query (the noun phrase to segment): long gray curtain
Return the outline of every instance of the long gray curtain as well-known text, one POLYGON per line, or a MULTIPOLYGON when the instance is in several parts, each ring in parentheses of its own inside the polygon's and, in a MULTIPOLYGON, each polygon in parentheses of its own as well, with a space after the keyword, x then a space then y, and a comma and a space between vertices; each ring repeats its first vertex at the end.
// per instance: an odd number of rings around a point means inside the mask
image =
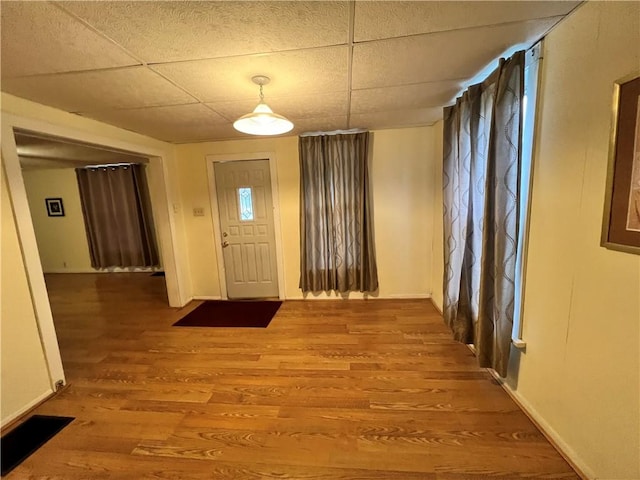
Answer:
POLYGON ((512 58, 501 62, 497 70, 482 83, 471 87, 458 99, 455 105, 444 109, 443 177, 444 221, 444 317, 457 341, 475 344, 480 366, 494 368, 503 377, 507 372, 513 323, 519 203, 519 186, 521 151, 522 105, 524 91, 524 52, 517 52, 512 58))
POLYGON ((158 265, 158 256, 144 166, 140 164, 130 164, 75 169, 78 183, 90 254, 92 267, 97 268, 120 267, 149 267, 158 265))
POLYGON ((357 291, 372 292, 378 289, 377 269, 374 248, 368 167, 369 132, 299 137, 301 208, 301 265, 300 288, 305 292, 314 292, 335 290, 339 292, 357 291))

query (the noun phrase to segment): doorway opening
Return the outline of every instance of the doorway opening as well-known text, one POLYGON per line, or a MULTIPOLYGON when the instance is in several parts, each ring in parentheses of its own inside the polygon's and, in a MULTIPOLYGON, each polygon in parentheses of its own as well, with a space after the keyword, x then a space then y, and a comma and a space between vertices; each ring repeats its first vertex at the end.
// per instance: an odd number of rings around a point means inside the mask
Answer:
POLYGON ((83 273, 135 271, 154 271, 162 269, 162 260, 159 253, 156 215, 148 192, 149 158, 141 155, 66 140, 25 131, 15 131, 15 139, 42 267, 44 274, 63 273, 83 273))
MULTIPOLYGON (((166 183, 164 158, 170 154, 160 146, 156 148, 112 139, 72 129, 3 113, 2 131, 3 135, 2 149, 3 165, 14 214, 14 219, 42 347, 48 369, 51 391, 55 391, 66 383, 59 343, 44 275, 23 173, 23 165, 28 171, 44 166, 72 169, 82 163, 109 163, 102 158, 121 161, 126 156, 127 160, 146 161, 150 194, 159 247, 166 276, 158 279, 162 284, 162 294, 159 299, 165 309, 169 306, 180 307, 187 303, 186 295, 179 279, 174 221, 169 212, 169 197, 166 183), (69 152, 78 149, 82 150, 81 154, 75 156, 69 152), (95 156, 87 162, 87 156, 95 156), (90 155, 88 149, 94 149, 90 155)), ((52 218, 63 218, 68 214, 63 197, 56 194, 40 205, 47 216, 52 213, 52 218)), ((97 274, 100 278, 105 279, 107 274, 97 274)), ((81 236, 87 236, 84 232, 81 226, 81 236)))

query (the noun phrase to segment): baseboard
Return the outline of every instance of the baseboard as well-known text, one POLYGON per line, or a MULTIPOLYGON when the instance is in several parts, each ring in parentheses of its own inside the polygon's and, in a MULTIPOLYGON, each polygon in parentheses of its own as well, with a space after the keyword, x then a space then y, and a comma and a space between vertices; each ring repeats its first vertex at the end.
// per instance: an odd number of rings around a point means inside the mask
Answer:
POLYGON ((434 307, 439 313, 442 317, 443 315, 444 317, 442 309, 439 307, 433 299, 434 298, 431 298, 431 302, 434 307))
MULTIPOLYGON (((430 299, 432 294, 415 293, 417 294, 395 294, 380 296, 374 296, 360 292, 350 292, 347 298, 339 295, 332 295, 330 296, 323 293, 319 295, 309 295, 305 297, 302 294, 294 296, 290 296, 283 299, 282 300, 356 300, 379 300, 402 299, 430 299)), ((194 300, 223 300, 222 296, 200 295, 194 295, 188 299, 185 305, 194 300)))
POLYGON ((39 396, 17 411, 2 420, 0 424, 0 428, 4 431, 10 427, 16 422, 50 398, 56 394, 53 390, 49 389, 39 396))
POLYGON ((43 272, 45 274, 89 274, 112 273, 152 273, 158 271, 163 271, 156 269, 136 269, 116 268, 108 270, 80 269, 75 269, 63 268, 61 269, 49 269, 43 272))
POLYGON ((429 299, 431 298, 431 294, 427 293, 416 293, 412 294, 392 294, 384 297, 380 297, 378 298, 395 299, 429 299))
POLYGON ((551 427, 541 414, 524 398, 515 390, 514 390, 492 369, 487 369, 492 376, 500 383, 502 387, 518 406, 542 433, 552 445, 569 464, 583 480, 593 480, 597 478, 595 473, 577 453, 567 444, 553 427, 551 427))
POLYGON ((348 296, 334 295, 328 295, 324 293, 317 295, 312 294, 305 296, 301 294, 299 295, 286 297, 285 300, 307 300, 311 301, 322 300, 369 300, 373 301, 377 300, 422 299, 431 299, 431 294, 397 294, 373 296, 372 294, 367 294, 360 292, 350 292, 348 296))

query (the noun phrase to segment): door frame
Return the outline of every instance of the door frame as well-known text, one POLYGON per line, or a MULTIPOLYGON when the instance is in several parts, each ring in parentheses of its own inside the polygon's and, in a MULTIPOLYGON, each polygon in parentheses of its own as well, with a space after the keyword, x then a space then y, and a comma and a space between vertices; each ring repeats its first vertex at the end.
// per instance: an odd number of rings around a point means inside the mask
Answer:
POLYGON ((205 156, 208 175, 212 222, 214 233, 215 246, 221 299, 228 299, 224 260, 222 246, 223 241, 220 223, 220 219, 216 185, 214 163, 220 163, 257 160, 267 160, 269 164, 273 213, 274 232, 276 253, 276 261, 278 284, 278 295, 281 300, 285 298, 284 269, 283 254, 281 236, 281 223, 277 174, 277 165, 275 153, 271 152, 260 152, 256 153, 236 154, 210 154, 205 156))
POLYGON ((175 219, 169 206, 172 195, 168 180, 168 166, 165 160, 170 154, 168 149, 156 148, 137 143, 113 139, 74 128, 49 123, 44 121, 2 112, 1 132, 2 140, 1 145, 2 161, 7 179, 9 194, 12 203, 17 231, 41 341, 49 372, 51 387, 54 392, 59 382, 66 383, 56 332, 36 239, 14 135, 14 128, 135 152, 149 157, 149 185, 154 213, 162 221, 156 226, 160 242, 169 305, 173 307, 183 307, 189 300, 186 280, 180 276, 185 267, 177 253, 179 244, 176 230, 175 219))

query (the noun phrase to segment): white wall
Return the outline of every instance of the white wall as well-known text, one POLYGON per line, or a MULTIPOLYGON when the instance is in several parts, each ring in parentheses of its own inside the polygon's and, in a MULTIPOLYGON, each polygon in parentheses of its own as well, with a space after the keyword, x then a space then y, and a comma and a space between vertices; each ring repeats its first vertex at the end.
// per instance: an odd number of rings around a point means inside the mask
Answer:
POLYGON ((5 424, 52 392, 43 349, 40 339, 16 229, 11 202, 9 197, 4 169, 0 168, 2 177, 1 184, 0 292, 1 394, 0 408, 1 424, 5 424))
MULTIPOLYGON (((376 131, 372 133, 372 154, 371 177, 374 211, 374 224, 380 288, 379 297, 404 297, 429 296, 431 292, 431 275, 434 177, 435 173, 433 130, 429 127, 376 131)), ((272 152, 276 156, 284 262, 286 298, 302 298, 302 293, 298 287, 300 251, 299 212, 299 166, 297 137, 280 137, 180 145, 175 148, 178 163, 193 293, 196 296, 216 297, 221 295, 217 272, 217 260, 215 252, 213 222, 219 222, 212 217, 209 199, 209 189, 205 159, 206 155, 215 155, 272 152), (193 217, 194 207, 204 208, 205 216, 193 217)))
POLYGON ((606 250, 599 246, 606 179, 613 81, 640 69, 640 2, 587 2, 553 30, 545 41, 534 166, 530 236, 523 322, 526 353, 514 357, 509 373, 509 382, 518 395, 550 430, 588 474, 601 479, 639 479, 640 472, 640 256, 606 250))

